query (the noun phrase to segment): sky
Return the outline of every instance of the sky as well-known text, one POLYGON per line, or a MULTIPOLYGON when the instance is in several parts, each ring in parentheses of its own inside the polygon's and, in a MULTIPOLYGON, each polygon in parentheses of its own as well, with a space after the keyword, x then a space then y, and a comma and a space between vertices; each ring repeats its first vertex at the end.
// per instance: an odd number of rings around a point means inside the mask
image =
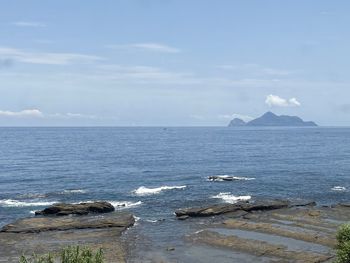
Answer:
POLYGON ((307 1, 297 0, 133 0, 67 0, 53 1, 31 0, 0 0, 0 126, 226 126, 232 118, 237 117, 247 120, 257 117, 269 110, 277 114, 296 115, 324 126, 350 126, 350 61, 349 57, 350 37, 350 2, 346 0, 311 0, 307 1))

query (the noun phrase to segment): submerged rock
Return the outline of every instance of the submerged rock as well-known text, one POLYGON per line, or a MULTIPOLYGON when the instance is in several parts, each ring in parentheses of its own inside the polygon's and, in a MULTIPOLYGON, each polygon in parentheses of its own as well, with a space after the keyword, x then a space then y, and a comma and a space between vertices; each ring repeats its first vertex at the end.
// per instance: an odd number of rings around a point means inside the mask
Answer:
POLYGON ((113 212, 115 209, 113 205, 107 202, 103 201, 99 201, 95 202, 92 202, 75 204, 59 203, 53 205, 40 211, 36 211, 34 215, 53 215, 60 216, 73 214, 80 215, 85 215, 91 213, 104 213, 113 212))

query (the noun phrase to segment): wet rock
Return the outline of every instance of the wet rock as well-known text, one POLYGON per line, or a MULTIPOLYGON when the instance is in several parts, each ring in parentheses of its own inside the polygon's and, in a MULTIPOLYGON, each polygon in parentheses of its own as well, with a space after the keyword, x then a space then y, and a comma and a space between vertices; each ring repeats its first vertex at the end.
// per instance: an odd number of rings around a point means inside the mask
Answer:
POLYGON ((339 203, 336 205, 332 207, 343 207, 350 208, 350 203, 339 203))
POLYGON ((185 220, 191 217, 187 215, 181 215, 183 216, 178 216, 177 219, 180 220, 185 220))
POLYGON ((321 211, 309 211, 308 214, 309 216, 314 217, 319 217, 321 213, 319 212, 321 211))
POLYGON ((94 202, 84 203, 74 204, 58 203, 51 206, 40 211, 36 211, 34 215, 53 215, 60 216, 73 214, 78 215, 85 215, 91 213, 104 213, 113 212, 115 209, 113 205, 109 203, 104 201, 99 201, 101 202, 94 202))
POLYGON ((261 257, 269 257, 282 259, 277 262, 325 262, 333 258, 333 255, 329 254, 323 254, 307 251, 293 251, 289 250, 287 246, 281 245, 271 244, 265 241, 261 241, 244 238, 239 237, 234 235, 222 235, 218 233, 212 231, 204 230, 193 235, 188 238, 193 242, 203 244, 215 247, 221 247, 227 249, 231 249, 236 251, 240 251, 261 257))
POLYGON ((241 207, 241 209, 247 212, 256 211, 271 210, 285 208, 289 206, 290 205, 290 201, 286 200, 259 200, 249 203, 245 203, 239 204, 241 207))
POLYGON ((243 220, 236 220, 230 219, 223 222, 223 226, 227 228, 231 228, 236 229, 245 230, 276 235, 277 236, 281 236, 289 238, 292 238, 296 240, 301 240, 309 242, 316 244, 320 244, 325 246, 334 247, 336 243, 336 241, 333 235, 327 235, 325 234, 321 235, 313 231, 309 231, 306 229, 303 231, 297 232, 299 231, 285 229, 272 224, 267 223, 255 222, 251 222, 243 220))
POLYGON ((227 176, 223 175, 221 176, 209 176, 208 179, 210 181, 231 181, 238 180, 240 179, 236 179, 238 178, 233 176, 227 176))
POLYGON ((236 212, 240 211, 249 212, 258 211, 279 209, 288 207, 291 203, 289 201, 281 200, 258 200, 260 201, 248 202, 239 202, 235 204, 216 204, 198 208, 191 208, 179 209, 175 211, 176 216, 182 218, 183 216, 198 217, 212 216, 217 215, 236 212))
POLYGON ((290 205, 291 207, 306 206, 316 206, 316 202, 314 201, 296 200, 298 201, 292 201, 290 205))
POLYGON ((86 216, 58 217, 38 217, 26 218, 18 220, 11 224, 5 225, 0 231, 0 232, 13 233, 35 233, 49 231, 57 231, 89 229, 94 229, 111 228, 115 227, 125 229, 131 226, 136 222, 132 214, 128 213, 116 213, 109 216, 104 217, 98 216, 86 216))
POLYGON ((133 215, 129 213, 110 213, 107 214, 59 217, 35 217, 19 220, 11 224, 4 227, 0 232, 0 262, 14 263, 18 263, 21 255, 31 256, 33 253, 37 254, 58 253, 61 248, 73 245, 79 245, 90 248, 93 250, 102 248, 106 262, 126 262, 127 254, 127 243, 122 237, 122 233, 135 222, 133 215))
POLYGON ((235 204, 214 204, 216 205, 212 205, 205 207, 195 208, 191 208, 179 209, 175 211, 176 216, 179 217, 183 218, 185 216, 198 217, 209 216, 218 215, 230 212, 234 212, 238 210, 242 210, 240 206, 235 204))

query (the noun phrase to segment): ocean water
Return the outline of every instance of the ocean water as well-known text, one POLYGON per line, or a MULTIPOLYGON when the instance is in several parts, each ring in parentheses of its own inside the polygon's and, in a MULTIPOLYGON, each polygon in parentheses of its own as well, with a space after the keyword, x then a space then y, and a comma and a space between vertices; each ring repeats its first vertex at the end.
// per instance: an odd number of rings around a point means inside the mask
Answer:
POLYGON ((322 204, 328 204, 350 200, 350 128, 229 128, 225 127, 205 128, 154 128, 0 128, 0 226, 22 217, 33 216, 32 212, 56 202, 76 202, 98 200, 110 201, 118 209, 130 210, 140 219, 139 224, 150 224, 160 219, 166 219, 167 225, 159 230, 169 229, 171 224, 177 224, 173 213, 176 208, 218 202, 233 202, 239 199, 266 197, 271 198, 293 198, 310 199, 322 204), (206 177, 214 175, 229 175, 239 177, 235 182, 209 182, 206 177))

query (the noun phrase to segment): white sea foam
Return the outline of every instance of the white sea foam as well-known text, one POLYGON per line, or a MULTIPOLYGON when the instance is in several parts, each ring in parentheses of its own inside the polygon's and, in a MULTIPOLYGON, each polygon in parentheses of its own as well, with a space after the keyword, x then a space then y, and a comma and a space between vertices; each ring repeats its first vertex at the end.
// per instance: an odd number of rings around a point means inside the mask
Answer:
POLYGON ((330 189, 333 191, 346 191, 346 187, 340 186, 334 186, 334 187, 330 189))
POLYGON ((68 190, 64 190, 63 192, 64 194, 68 194, 83 193, 87 193, 87 191, 82 189, 66 189, 68 190))
POLYGON ((160 221, 158 220, 153 220, 149 219, 144 221, 151 223, 156 223, 160 221))
POLYGON ((209 176, 208 180, 211 181, 224 181, 233 180, 231 181, 238 180, 245 180, 243 181, 255 180, 255 178, 249 177, 242 177, 230 175, 215 175, 213 176, 209 176))
POLYGON ((52 205, 55 203, 57 203, 57 201, 47 202, 41 202, 27 201, 22 201, 10 199, 3 199, 5 200, 0 200, 0 206, 5 207, 28 207, 43 206, 47 206, 52 205))
POLYGON ((37 199, 35 198, 46 198, 47 196, 47 194, 43 193, 27 193, 25 194, 19 195, 20 198, 37 199))
POLYGON ((235 196, 233 195, 229 192, 223 192, 221 193, 217 194, 219 195, 212 196, 212 198, 216 198, 221 199, 225 202, 228 203, 235 203, 239 201, 246 201, 251 199, 251 196, 235 196))
POLYGON ((129 208, 141 205, 143 203, 140 201, 135 202, 125 201, 106 201, 110 203, 117 209, 129 208))
POLYGON ((137 195, 142 196, 147 195, 151 195, 158 194, 165 190, 179 189, 183 189, 187 187, 185 186, 163 186, 155 188, 149 188, 142 186, 132 192, 136 194, 137 195))

